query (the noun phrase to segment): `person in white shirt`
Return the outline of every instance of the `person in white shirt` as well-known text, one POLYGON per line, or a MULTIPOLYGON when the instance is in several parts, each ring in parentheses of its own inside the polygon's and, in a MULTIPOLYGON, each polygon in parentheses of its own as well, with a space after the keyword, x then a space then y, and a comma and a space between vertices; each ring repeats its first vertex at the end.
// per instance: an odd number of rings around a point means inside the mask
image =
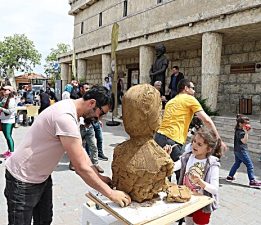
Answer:
POLYGON ((112 88, 112 84, 109 77, 105 77, 104 80, 104 85, 102 86, 106 87, 110 92, 112 88))
POLYGON ((203 127, 199 129, 193 138, 192 143, 186 150, 186 151, 181 157, 181 169, 180 176, 178 184, 182 185, 186 185, 191 191, 200 193, 211 197, 215 199, 213 203, 195 212, 189 216, 185 218, 186 225, 199 224, 208 224, 211 216, 211 212, 218 208, 218 199, 219 177, 219 169, 220 165, 219 158, 223 155, 224 148, 221 143, 221 139, 216 136, 213 131, 207 129, 203 127))

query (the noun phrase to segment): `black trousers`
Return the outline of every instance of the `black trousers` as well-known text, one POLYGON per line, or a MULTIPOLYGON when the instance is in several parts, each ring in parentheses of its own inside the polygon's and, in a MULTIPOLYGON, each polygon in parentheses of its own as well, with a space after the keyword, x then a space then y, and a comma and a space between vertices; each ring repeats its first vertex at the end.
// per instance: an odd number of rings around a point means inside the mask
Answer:
POLYGON ((50 225, 52 221, 53 212, 52 195, 52 180, 50 175, 47 180, 42 183, 38 184, 27 183, 20 181, 15 178, 6 170, 5 179, 6 177, 6 186, 4 192, 5 196, 7 200, 8 210, 8 225, 30 225, 33 217, 33 225, 50 225))
MULTIPOLYGON (((179 160, 179 158, 183 153, 184 152, 182 148, 183 145, 179 143, 178 143, 164 135, 159 133, 156 133, 154 139, 157 144, 163 148, 166 145, 176 145, 172 150, 171 154, 170 155, 171 159, 175 162, 179 160)), ((178 182, 180 175, 180 170, 176 170, 178 171, 175 171, 177 182, 178 182)))

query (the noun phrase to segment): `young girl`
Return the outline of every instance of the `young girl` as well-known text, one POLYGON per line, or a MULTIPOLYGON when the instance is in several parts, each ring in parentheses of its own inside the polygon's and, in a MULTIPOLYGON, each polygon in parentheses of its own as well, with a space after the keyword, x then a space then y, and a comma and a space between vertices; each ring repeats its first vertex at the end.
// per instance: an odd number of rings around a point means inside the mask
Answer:
POLYGON ((255 180, 254 171, 254 167, 251 159, 248 152, 247 142, 250 129, 249 124, 249 118, 242 115, 237 115, 237 123, 235 128, 234 143, 234 147, 235 161, 231 169, 227 178, 225 179, 231 183, 234 179, 235 180, 234 176, 237 170, 240 166, 242 162, 244 163, 247 168, 247 170, 249 181, 249 186, 252 187, 260 188, 261 186, 261 182, 259 182, 255 180))
POLYGON ((221 140, 216 138, 215 134, 211 131, 206 128, 200 128, 196 133, 193 138, 191 147, 190 151, 184 153, 181 157, 181 169, 179 183, 185 185, 190 188, 193 192, 197 192, 211 197, 215 199, 214 203, 203 208, 184 218, 187 225, 200 224, 208 224, 210 219, 211 212, 217 209, 218 196, 219 178, 219 166, 220 168, 219 158, 221 157, 223 150, 221 146, 221 140))
POLYGON ((13 127, 15 123, 15 112, 16 104, 15 99, 13 93, 14 90, 12 86, 4 86, 3 89, 3 95, 4 95, 0 103, 0 116, 3 134, 4 134, 9 150, 3 153, 2 157, 6 158, 10 157, 12 153, 14 150, 14 142, 12 137, 12 133, 13 127))

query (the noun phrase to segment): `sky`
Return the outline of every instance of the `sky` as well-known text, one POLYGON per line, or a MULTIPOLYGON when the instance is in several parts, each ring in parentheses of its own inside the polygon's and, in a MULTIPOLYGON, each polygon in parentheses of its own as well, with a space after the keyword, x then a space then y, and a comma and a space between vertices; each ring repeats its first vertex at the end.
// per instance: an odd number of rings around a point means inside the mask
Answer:
POLYGON ((50 54, 52 48, 56 48, 58 43, 62 43, 69 44, 72 48, 73 30, 73 16, 68 15, 68 11, 70 10, 70 5, 68 4, 68 0, 0 0, 0 41, 3 41, 5 36, 12 36, 15 34, 24 34, 35 44, 35 48, 42 54, 41 65, 34 68, 34 72, 42 74, 44 73, 45 58, 50 54))

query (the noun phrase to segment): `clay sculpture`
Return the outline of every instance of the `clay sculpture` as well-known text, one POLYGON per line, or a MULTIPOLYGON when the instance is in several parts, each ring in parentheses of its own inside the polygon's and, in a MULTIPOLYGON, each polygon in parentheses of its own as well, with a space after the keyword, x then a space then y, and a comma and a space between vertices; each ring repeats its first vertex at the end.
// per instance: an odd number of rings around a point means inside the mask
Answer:
POLYGON ((191 198, 191 192, 189 188, 184 185, 182 185, 170 184, 166 192, 167 194, 166 201, 171 203, 172 202, 178 202, 183 203, 189 201, 191 198))
POLYGON ((160 192, 166 190, 167 186, 166 178, 172 174, 174 165, 173 162, 169 156, 153 139, 153 134, 158 128, 161 122, 161 100, 159 91, 149 84, 141 84, 131 87, 125 94, 122 103, 123 121, 126 132, 130 135, 130 139, 118 145, 114 150, 112 169, 113 177, 112 175, 113 185, 118 189, 124 191, 129 194, 134 201, 141 202, 146 200, 150 200, 160 192))

